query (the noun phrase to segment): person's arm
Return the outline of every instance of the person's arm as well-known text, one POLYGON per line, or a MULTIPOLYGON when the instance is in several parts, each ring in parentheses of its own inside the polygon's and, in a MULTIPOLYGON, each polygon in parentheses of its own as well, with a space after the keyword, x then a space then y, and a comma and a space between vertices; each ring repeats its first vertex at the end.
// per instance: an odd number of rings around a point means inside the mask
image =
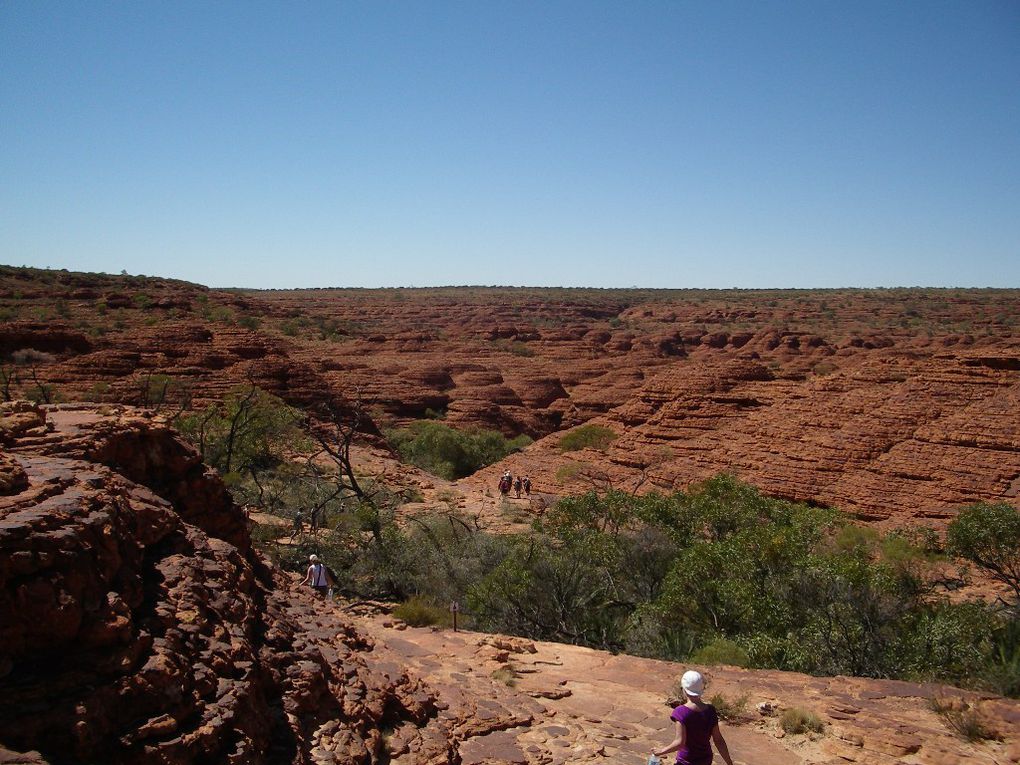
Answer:
POLYGON ((312 580, 311 579, 313 571, 313 567, 309 566, 307 570, 304 579, 300 583, 300 585, 310 584, 312 580))
POLYGON ((665 748, 658 750, 653 749, 652 753, 658 757, 677 751, 685 745, 686 731, 684 725, 678 721, 675 724, 675 739, 665 748))
POLYGON ((733 761, 729 752, 727 744, 722 734, 718 724, 716 724, 712 732, 712 739, 720 755, 727 765, 733 765, 733 761))

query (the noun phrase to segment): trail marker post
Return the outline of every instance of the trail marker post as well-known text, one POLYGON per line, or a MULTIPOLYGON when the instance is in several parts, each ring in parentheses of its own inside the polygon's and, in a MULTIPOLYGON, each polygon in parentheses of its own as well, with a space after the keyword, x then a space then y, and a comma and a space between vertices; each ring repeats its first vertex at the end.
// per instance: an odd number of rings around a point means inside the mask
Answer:
POLYGON ((450 605, 450 609, 452 616, 453 624, 453 628, 454 632, 458 632, 458 614, 460 610, 459 602, 453 600, 450 605))

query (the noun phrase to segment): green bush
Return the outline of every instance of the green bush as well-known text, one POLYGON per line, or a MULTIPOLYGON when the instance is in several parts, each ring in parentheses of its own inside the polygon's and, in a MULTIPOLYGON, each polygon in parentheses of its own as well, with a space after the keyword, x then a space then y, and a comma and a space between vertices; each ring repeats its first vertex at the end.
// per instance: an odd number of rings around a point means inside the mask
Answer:
POLYGON ((432 420, 415 422, 405 429, 394 429, 386 431, 387 438, 404 460, 440 477, 452 480, 470 475, 483 467, 496 462, 531 443, 531 439, 524 435, 508 440, 499 432, 487 430, 472 430, 462 431, 432 420))
POLYGON ((558 445, 561 452, 570 452, 588 448, 604 451, 612 441, 617 438, 616 433, 609 428, 593 424, 586 424, 573 429, 561 438, 558 445))
POLYGON ((1020 608, 1020 510, 1003 503, 980 503, 964 508, 950 524, 947 533, 947 548, 950 553, 969 560, 984 569, 996 579, 1009 587, 1017 601, 1014 605, 1020 608))
POLYGON ((420 627, 436 625, 443 626, 452 626, 452 614, 445 608, 420 595, 415 595, 396 607, 392 613, 395 617, 414 627, 420 627))
POLYGON ((567 482, 574 478, 586 467, 580 463, 572 462, 561 466, 556 470, 555 477, 558 483, 562 484, 567 482))
POLYGON ((280 462, 284 453, 298 447, 302 437, 298 427, 301 420, 299 413, 274 396, 252 385, 233 388, 224 401, 197 412, 178 419, 177 427, 201 452, 205 461, 225 475, 232 473, 242 474, 274 465, 280 462))
POLYGON ((1004 696, 1016 698, 1020 696, 1020 617, 1013 616, 992 631, 990 645, 991 660, 982 665, 982 684, 986 689, 1004 696))
POLYGON ((691 661, 696 664, 714 665, 723 664, 741 667, 747 667, 749 663, 749 658, 746 650, 733 641, 723 638, 718 638, 699 649, 691 656, 691 661))
POLYGON ((715 708, 719 717, 724 720, 731 721, 741 718, 746 711, 749 696, 745 693, 731 699, 721 694, 715 694, 709 699, 709 703, 715 708))

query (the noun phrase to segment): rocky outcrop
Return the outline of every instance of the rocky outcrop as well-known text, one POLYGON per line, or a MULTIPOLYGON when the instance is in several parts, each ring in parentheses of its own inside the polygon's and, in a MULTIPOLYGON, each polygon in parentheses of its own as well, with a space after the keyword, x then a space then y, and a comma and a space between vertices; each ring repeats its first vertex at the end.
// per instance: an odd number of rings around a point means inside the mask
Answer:
POLYGON ((0 747, 5 762, 208 763, 379 762, 387 728, 404 725, 406 746, 420 755, 419 762, 450 763, 448 730, 431 722, 437 713, 436 695, 398 666, 379 664, 370 655, 372 644, 266 564, 252 550, 244 516, 230 501, 217 477, 204 469, 194 452, 163 427, 130 415, 110 421, 91 410, 51 411, 53 430, 12 438, 0 464, 0 475, 11 476, 0 500, 0 747))
POLYGON ((840 508, 862 520, 895 525, 918 522, 939 526, 962 505, 978 501, 1020 502, 1020 376, 1005 363, 973 364, 967 356, 943 355, 925 358, 866 358, 843 361, 838 371, 801 380, 780 376, 758 362, 741 360, 664 370, 645 383, 629 401, 588 422, 612 429, 619 436, 602 451, 561 452, 556 434, 469 480, 493 485, 498 469, 531 474, 535 486, 554 494, 585 491, 592 479, 642 491, 679 489, 722 472, 732 473, 774 496, 840 508))

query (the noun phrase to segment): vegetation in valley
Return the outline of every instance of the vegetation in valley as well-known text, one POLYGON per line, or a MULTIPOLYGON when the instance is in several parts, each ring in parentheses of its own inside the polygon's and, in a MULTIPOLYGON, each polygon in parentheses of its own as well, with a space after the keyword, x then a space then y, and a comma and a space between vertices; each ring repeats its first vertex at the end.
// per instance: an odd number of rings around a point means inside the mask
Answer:
MULTIPOLYGON (((836 511, 770 498, 729 476, 718 476, 685 492, 637 496, 614 490, 564 498, 522 535, 492 535, 453 512, 396 520, 394 511, 408 497, 353 472, 345 453, 354 432, 344 414, 309 423, 280 401, 250 385, 237 387, 221 405, 181 418, 181 428, 225 476, 235 496, 298 523, 290 545, 276 545, 279 533, 263 535, 267 551, 281 564, 300 570, 310 552, 317 552, 333 569, 344 594, 396 601, 403 617, 415 624, 445 624, 452 600, 463 604, 462 619, 477 629, 673 660, 780 669, 817 674, 946 681, 1020 697, 1020 603, 950 602, 925 576, 931 556, 950 552, 1013 585, 1020 540, 1020 512, 1010 506, 981 504, 964 509, 949 526, 946 549, 930 532, 883 532, 857 526, 836 511)), ((410 431, 445 443, 451 429, 437 422, 423 422, 410 431)))
MULTIPOLYGON (((274 553, 281 562, 298 568, 313 549, 332 566, 346 595, 395 600, 415 623, 442 623, 451 600, 465 604, 462 616, 473 628, 680 661, 717 662, 820 674, 946 681, 1013 695, 1020 693, 1020 645, 1016 603, 1003 607, 978 602, 950 603, 925 577, 926 564, 939 542, 929 534, 861 529, 835 511, 772 499, 730 477, 720 476, 680 494, 635 496, 614 490, 563 499, 524 535, 492 535, 479 530, 471 520, 451 513, 395 521, 393 509, 400 499, 380 488, 350 504, 315 534, 274 553)), ((973 518, 966 511, 950 530, 950 540, 973 518)))
POLYGON ((934 695, 930 700, 930 707, 941 720, 945 726, 957 736, 971 742, 997 739, 1001 738, 996 731, 990 728, 987 722, 979 710, 971 704, 961 699, 950 699, 934 695))
POLYGON ((496 431, 481 429, 459 430, 435 421, 417 421, 405 428, 388 430, 386 436, 403 460, 419 467, 437 476, 452 480, 470 475, 483 467, 497 462, 515 451, 522 449, 533 441, 530 437, 523 435, 508 439, 496 431))
POLYGON ((617 436, 610 428, 594 424, 585 424, 573 429, 560 438, 558 446, 561 452, 570 452, 588 448, 599 450, 605 450, 608 446, 617 436))

